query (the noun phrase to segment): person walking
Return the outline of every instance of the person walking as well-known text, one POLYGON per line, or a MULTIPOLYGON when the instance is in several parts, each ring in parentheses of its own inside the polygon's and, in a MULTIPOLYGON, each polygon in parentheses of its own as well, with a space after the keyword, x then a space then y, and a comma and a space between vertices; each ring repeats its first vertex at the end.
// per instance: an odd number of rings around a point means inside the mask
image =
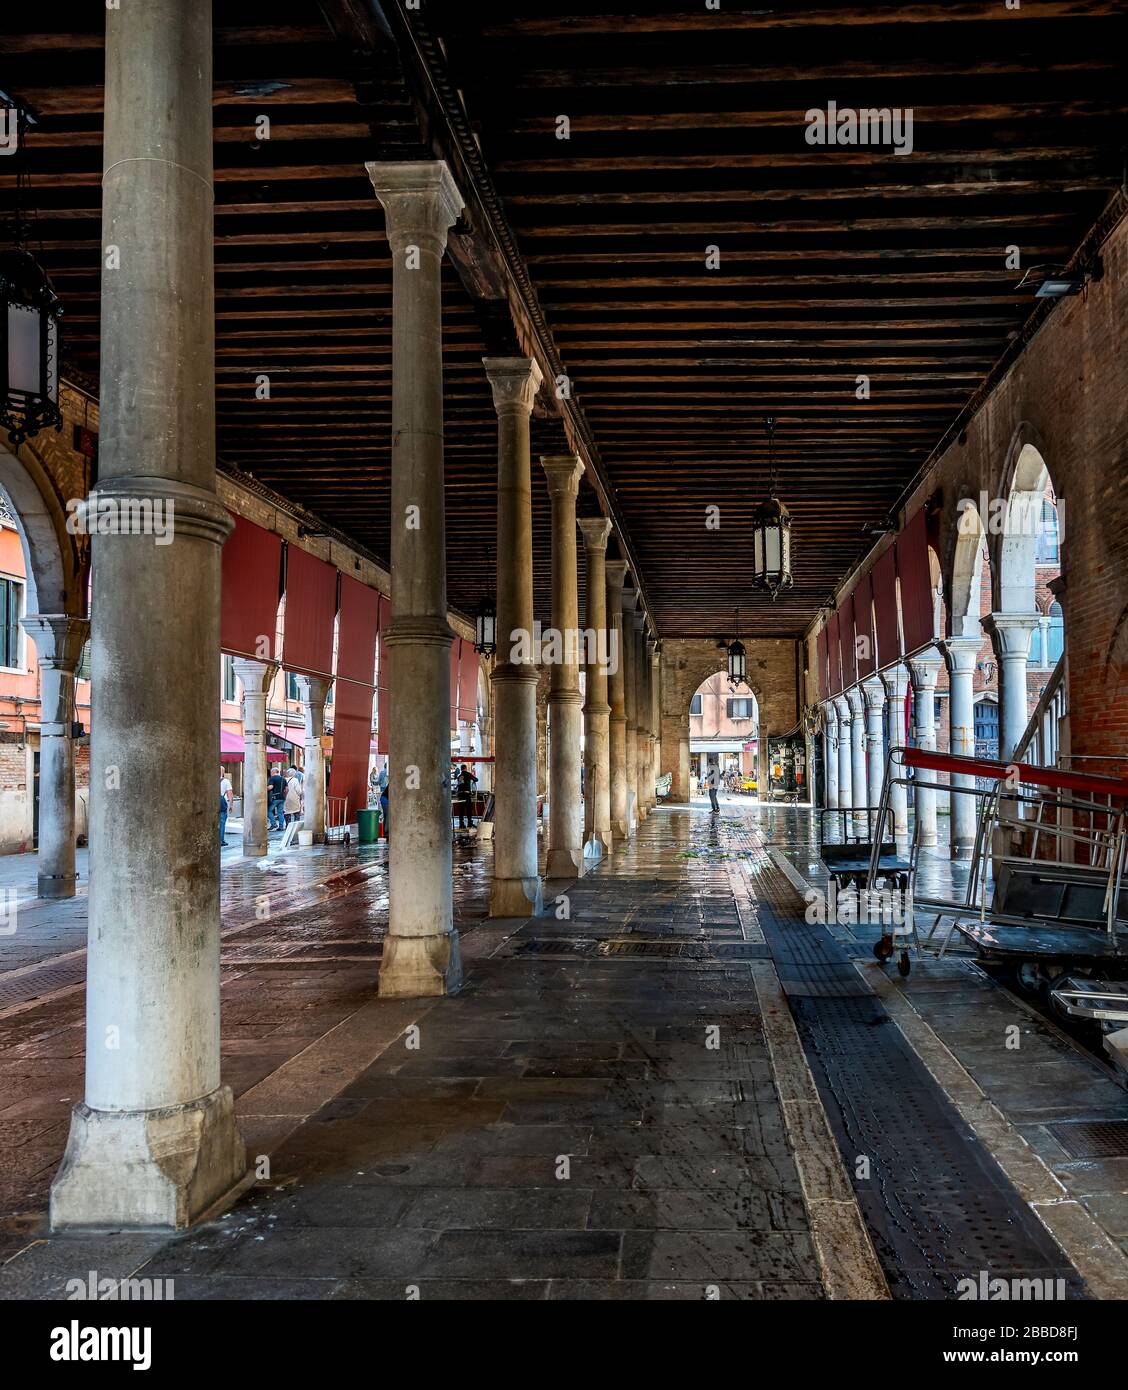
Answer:
POLYGON ((709 795, 712 813, 719 813, 718 788, 720 780, 717 768, 715 763, 710 763, 704 779, 709 795))
POLYGON ((296 767, 291 766, 288 770, 283 808, 286 825, 299 819, 302 813, 302 782, 296 767))
POLYGON ((233 789, 232 784, 225 771, 225 767, 221 765, 220 770, 220 798, 219 837, 221 847, 226 845, 226 825, 233 798, 233 789))
POLYGON ((286 779, 282 775, 276 764, 274 770, 267 782, 268 810, 268 832, 273 830, 282 831, 284 827, 284 806, 287 789, 286 779))

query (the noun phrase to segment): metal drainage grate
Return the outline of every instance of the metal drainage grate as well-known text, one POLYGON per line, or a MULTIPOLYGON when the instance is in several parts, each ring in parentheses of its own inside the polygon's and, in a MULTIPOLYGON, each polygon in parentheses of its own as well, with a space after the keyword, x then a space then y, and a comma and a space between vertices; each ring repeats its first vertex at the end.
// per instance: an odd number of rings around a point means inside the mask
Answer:
POLYGON ((1046 1126, 1051 1135, 1061 1144, 1072 1157, 1079 1159, 1095 1159, 1128 1157, 1128 1120, 1111 1121, 1082 1121, 1053 1123, 1046 1126))
POLYGON ((577 955, 589 952, 594 942, 587 940, 536 939, 522 942, 517 948, 516 954, 577 955))
POLYGON ((710 958, 710 949, 706 943, 697 942, 612 940, 601 942, 596 953, 605 956, 653 957, 692 959, 701 960, 710 958))

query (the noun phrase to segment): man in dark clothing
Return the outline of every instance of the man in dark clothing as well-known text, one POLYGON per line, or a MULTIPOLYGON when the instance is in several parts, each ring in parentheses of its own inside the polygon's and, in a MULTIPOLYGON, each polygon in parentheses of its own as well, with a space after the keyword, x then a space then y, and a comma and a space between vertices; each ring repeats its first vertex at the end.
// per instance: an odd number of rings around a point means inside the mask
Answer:
POLYGON ((459 828, 469 828, 473 825, 474 789, 478 779, 469 769, 466 764, 461 764, 456 783, 459 800, 459 828))
POLYGON ((275 763, 274 770, 267 783, 268 808, 268 830, 275 830, 282 831, 284 827, 284 817, 283 808, 286 795, 286 781, 275 763))

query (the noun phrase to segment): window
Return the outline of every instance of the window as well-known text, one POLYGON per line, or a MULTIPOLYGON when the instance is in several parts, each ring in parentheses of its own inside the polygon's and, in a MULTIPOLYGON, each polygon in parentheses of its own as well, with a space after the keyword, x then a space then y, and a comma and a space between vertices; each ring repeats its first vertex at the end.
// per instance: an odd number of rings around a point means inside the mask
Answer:
POLYGON ((982 757, 997 758, 999 745, 999 707, 994 701, 977 701, 974 708, 975 755, 982 757))
POLYGON ((1041 523, 1037 540, 1036 563, 1050 565, 1059 563, 1059 542, 1057 508, 1047 497, 1042 503, 1041 523))
POLYGON ((699 692, 691 697, 690 710, 690 716, 700 716, 702 713, 702 695, 699 692))
POLYGON ((942 724, 944 705, 942 700, 938 695, 934 699, 934 724, 938 727, 942 724))
POLYGON ((233 659, 230 655, 224 654, 222 660, 222 699, 226 702, 234 702, 236 698, 236 679, 233 659))
POLYGON ((1060 603, 1054 602, 1049 611, 1049 624, 1047 632, 1047 650, 1045 663, 1047 667, 1054 667, 1063 654, 1064 644, 1064 636, 1063 615, 1060 603))
POLYGON ((1043 668, 1042 640, 1041 625, 1032 631, 1028 661, 1028 666, 1035 668, 1043 668))
POLYGON ((290 672, 286 672, 286 694, 285 699, 298 701, 301 697, 298 686, 298 676, 290 672))
POLYGON ((754 701, 749 698, 729 698, 727 702, 727 710, 729 719, 745 719, 752 718, 754 701))
POLYGON ((22 586, 18 581, 11 579, 0 579, 0 666, 12 668, 18 667, 20 655, 20 628, 19 624, 22 586))

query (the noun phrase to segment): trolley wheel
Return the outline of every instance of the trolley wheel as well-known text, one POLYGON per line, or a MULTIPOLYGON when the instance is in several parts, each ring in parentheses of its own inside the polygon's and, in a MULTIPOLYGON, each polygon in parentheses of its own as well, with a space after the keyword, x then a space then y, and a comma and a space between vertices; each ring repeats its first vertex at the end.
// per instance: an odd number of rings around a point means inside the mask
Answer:
POLYGON ((903 949, 899 957, 897 966, 899 974, 903 977, 908 977, 911 970, 911 963, 908 951, 903 949))
POLYGON ((891 937, 882 936, 873 945, 873 954, 880 961, 884 962, 892 957, 894 949, 891 937))
POLYGON ((1037 961, 1023 961, 1016 964, 1013 968, 1013 978, 1018 992, 1028 998, 1040 1000, 1045 999, 1044 986, 1044 981, 1037 961))

